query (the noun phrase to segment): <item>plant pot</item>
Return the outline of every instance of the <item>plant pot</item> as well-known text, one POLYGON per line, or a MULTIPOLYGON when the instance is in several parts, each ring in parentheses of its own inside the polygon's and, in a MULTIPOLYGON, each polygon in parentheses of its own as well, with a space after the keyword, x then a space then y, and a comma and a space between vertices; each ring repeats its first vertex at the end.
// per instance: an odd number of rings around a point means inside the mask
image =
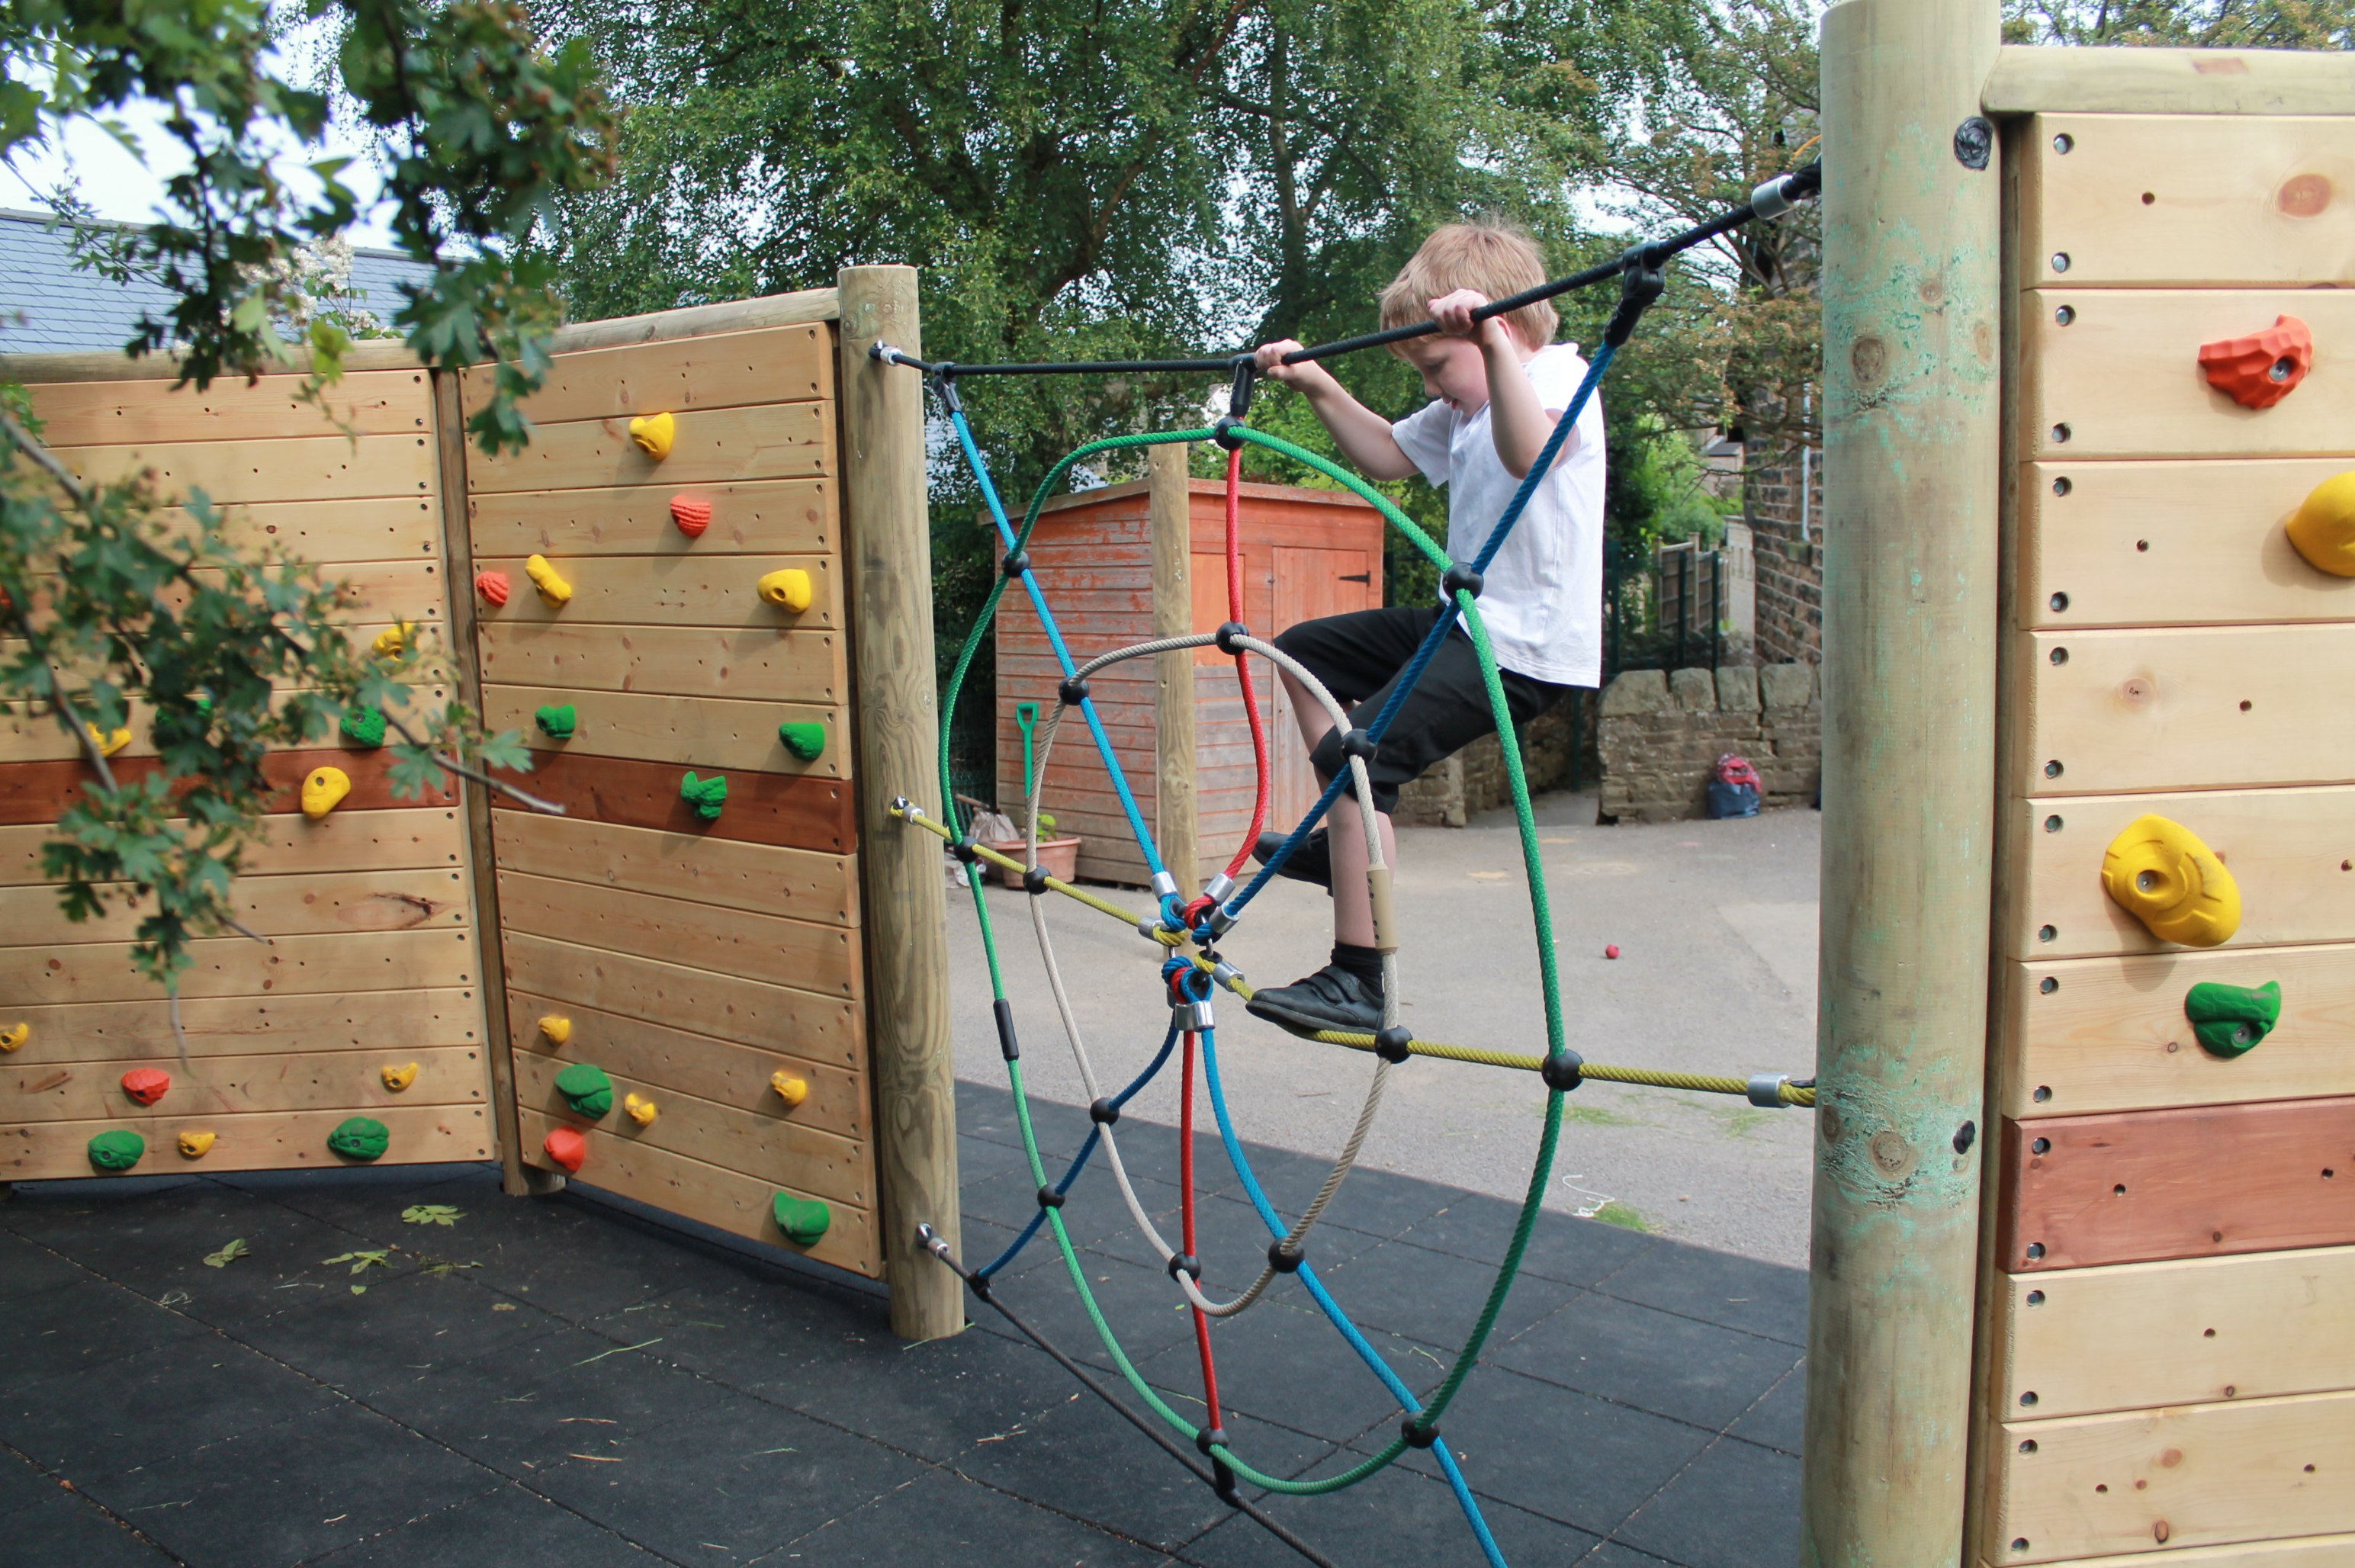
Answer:
MULTIPOLYGON (((1082 839, 1077 837, 1040 838, 1038 848, 1039 863, 1050 876, 1068 882, 1075 880, 1077 853, 1082 839)), ((986 847, 1018 860, 1026 860, 1027 841, 1017 839, 1008 841, 986 842, 986 847)), ((1021 871, 999 866, 992 867, 1002 885, 1018 888, 1021 886, 1021 871)))

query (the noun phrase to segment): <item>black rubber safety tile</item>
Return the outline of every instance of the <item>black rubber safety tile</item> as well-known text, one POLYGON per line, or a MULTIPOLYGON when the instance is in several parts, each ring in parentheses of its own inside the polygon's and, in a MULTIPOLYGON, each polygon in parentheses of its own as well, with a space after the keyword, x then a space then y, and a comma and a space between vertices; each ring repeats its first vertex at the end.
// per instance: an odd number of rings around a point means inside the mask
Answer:
POLYGON ((315 1168, 221 1172, 210 1179, 223 1185, 264 1192, 292 1191, 314 1195, 346 1193, 381 1188, 423 1187, 458 1179, 486 1179, 495 1189, 500 1179, 496 1162, 464 1161, 412 1164, 336 1165, 315 1168))
POLYGON ((1801 1346, 1806 1341, 1808 1277, 1806 1270, 1773 1264, 1693 1246, 1658 1245, 1614 1274, 1599 1287, 1612 1296, 1801 1346))
POLYGON ((0 1232, 0 1304, 61 1285, 84 1282, 91 1277, 87 1270, 50 1247, 0 1232))
MULTIPOLYGON (((1472 1195, 1465 1191, 1386 1172, 1353 1170, 1325 1212, 1335 1224, 1385 1238, 1395 1237, 1445 1208, 1472 1195)), ((1300 1202, 1313 1197, 1316 1183, 1311 1183, 1300 1202)))
POLYGON ((1806 1368, 1804 1359, 1764 1396, 1727 1429, 1727 1435, 1795 1456, 1802 1454, 1806 1399, 1806 1368))
MULTIPOLYGON (((199 1220, 179 1221, 168 1236, 115 1233, 90 1252, 87 1267, 119 1285, 207 1324, 230 1329, 316 1303, 332 1295, 348 1295, 350 1264, 332 1264, 325 1261, 371 1245, 366 1238, 258 1196, 216 1188, 199 1220), (216 1267, 205 1261, 224 1252, 231 1241, 244 1243, 241 1254, 216 1267)), ((369 1269, 376 1281, 414 1272, 419 1261, 413 1253, 388 1252, 383 1266, 369 1269)))
MULTIPOLYGON (((1211 1328, 1222 1402, 1236 1410, 1336 1443, 1348 1441, 1400 1407, 1391 1392, 1320 1312, 1270 1301, 1211 1328)), ((1413 1342, 1375 1329, 1365 1337, 1394 1374, 1419 1397, 1438 1383, 1444 1372, 1440 1361, 1413 1342)), ((1139 1364, 1144 1375, 1159 1386, 1187 1389, 1199 1387, 1191 1335, 1139 1364)))
POLYGON ((399 1218, 405 1208, 418 1204, 489 1207, 494 1202, 521 1204, 525 1200, 509 1200, 500 1191, 496 1168, 469 1164, 404 1167, 371 1167, 266 1174, 304 1179, 258 1185, 250 1175, 225 1179, 225 1184, 252 1190, 287 1207, 380 1243, 400 1239, 407 1230, 399 1218))
POLYGON ((573 1322, 583 1323, 695 1286, 726 1285, 743 1276, 738 1261, 714 1258, 691 1238, 663 1234, 616 1211, 564 1199, 517 1200, 496 1195, 484 1209, 467 1208, 451 1227, 426 1232, 446 1254, 481 1264, 469 1274, 473 1281, 573 1322))
POLYGON ((74 1568, 163 1568, 175 1559, 86 1499, 58 1488, 32 1506, 5 1515, 5 1546, 0 1546, 0 1561, 22 1564, 70 1564, 74 1568))
MULTIPOLYGON (((1497 1282, 1497 1269, 1465 1258, 1427 1251, 1398 1240, 1379 1243, 1334 1269, 1318 1268, 1319 1277, 1339 1304, 1363 1327, 1380 1328, 1440 1349, 1447 1360, 1465 1344, 1497 1282)), ((1487 1342, 1490 1349, 1561 1309, 1579 1293, 1576 1287, 1533 1275, 1517 1276, 1487 1342)))
MULTIPOLYGON (((1171 1346, 1193 1339, 1191 1316, 1177 1285, 1166 1272, 1092 1253, 1080 1255, 1084 1275, 1098 1307, 1133 1364, 1171 1346)), ((1065 1354, 1086 1365, 1108 1370, 1115 1364, 1059 1258, 1053 1267, 1036 1268, 996 1285, 1006 1306, 1065 1354)), ((972 1301, 967 1308, 974 1328, 1027 1344, 1028 1339, 991 1305, 972 1301)), ((1055 1256, 1051 1243, 1043 1237, 1032 1243, 1055 1256)))
POLYGON ((514 1485, 506 1485, 400 1525, 314 1561, 304 1568, 408 1568, 494 1561, 502 1568, 649 1568, 656 1560, 614 1532, 514 1485))
POLYGON ((1606 1541, 1590 1554, 1578 1560, 1578 1568, 1684 1568, 1684 1566, 1616 1541, 1606 1541))
POLYGON ((559 1319, 468 1282, 463 1274, 412 1273, 378 1284, 371 1268, 312 1305, 246 1326, 238 1336, 255 1349, 365 1402, 385 1390, 479 1359, 517 1341, 546 1335, 562 1325, 559 1319), (349 1294, 354 1284, 366 1285, 365 1295, 349 1294))
POLYGON ((1800 1458, 1728 1437, 1716 1442, 1663 1491, 1616 1530, 1616 1539, 1691 1568, 1796 1568, 1800 1560, 1800 1458))
POLYGON ((961 1127, 958 1152, 960 1185, 975 1184, 1010 1170, 1028 1168, 1027 1158, 1018 1144, 967 1136, 961 1127))
MULTIPOLYGON (((1455 1492, 1443 1482, 1394 1466, 1337 1495, 1273 1499, 1263 1505, 1267 1513, 1333 1562, 1343 1564, 1417 1564, 1417 1568, 1476 1567, 1487 1562, 1455 1492)), ((1496 1500, 1475 1499, 1505 1559, 1518 1568, 1551 1568, 1578 1562, 1598 1543, 1594 1535, 1496 1500)), ((1184 1549, 1185 1560, 1210 1568, 1291 1568, 1304 1561, 1253 1520, 1233 1516, 1184 1549)))
POLYGON ((721 1403, 696 1416, 623 1439, 533 1476, 532 1489, 675 1561, 719 1564, 750 1561, 900 1488, 923 1473, 923 1466, 881 1445, 755 1399, 730 1393, 721 1403))
POLYGON ((1026 1168, 1017 1167, 980 1182, 964 1182, 960 1190, 960 1212, 966 1218, 982 1220, 1006 1227, 1019 1229, 1038 1209, 1037 1188, 1026 1168))
POLYGON ((623 1308, 579 1326, 617 1346, 646 1346, 648 1354, 740 1391, 792 1394, 845 1365, 863 1365, 899 1347, 883 1312, 868 1302, 847 1302, 794 1286, 755 1264, 639 1305, 623 1308))
POLYGON ((972 1568, 978 1564, 1052 1564, 1059 1568, 1140 1568, 1170 1563, 1167 1556, 946 1471, 930 1470, 911 1484, 823 1526, 758 1560, 762 1568, 864 1568, 885 1563, 899 1568, 972 1568))
POLYGON ((1791 1371, 1801 1353, 1790 1344, 1587 1291, 1546 1318, 1509 1339, 1492 1340, 1485 1360, 1546 1381, 1720 1432, 1738 1419, 1791 1371))
POLYGON ((1066 1400, 1075 1385, 1042 1351, 973 1328, 949 1339, 904 1347, 879 1328, 868 1342, 810 1369, 796 1385, 763 1389, 762 1396, 933 1462, 949 1463, 986 1438, 1002 1434, 1028 1416, 1066 1400))
POLYGON ((82 1489, 194 1568, 241 1568, 304 1561, 487 1489, 497 1477, 371 1411, 341 1404, 179 1455, 162 1462, 78 1483, 82 1489))
MULTIPOLYGON (((1604 1536, 1661 1488, 1716 1437, 1709 1430, 1561 1389, 1498 1367, 1477 1368, 1438 1424, 1470 1483, 1480 1493, 1604 1536)), ((1426 1474, 1438 1474, 1429 1453, 1409 1453, 1399 1463, 1426 1474)), ((1377 1430, 1352 1445, 1371 1452, 1393 1434, 1377 1430)))
POLYGON ((69 1478, 162 1462, 176 1455, 340 1403, 331 1389, 262 1358, 229 1339, 183 1339, 111 1364, 102 1371, 102 1390, 91 1374, 53 1376, 0 1393, 0 1441, 69 1478))
POLYGON ((63 1196, 43 1187, 16 1196, 5 1210, 11 1231, 103 1273, 160 1252, 180 1253, 193 1248, 196 1257, 213 1250, 235 1232, 222 1227, 263 1221, 284 1212, 269 1200, 208 1181, 187 1181, 145 1191, 108 1189, 63 1196))
POLYGON ((82 1373, 162 1346, 215 1338, 207 1326, 158 1306, 109 1282, 86 1277, 80 1282, 54 1286, 10 1303, 6 1310, 6 1355, 0 1358, 0 1390, 16 1389, 47 1377, 82 1373))
MULTIPOLYGON (((0 1516, 31 1506, 61 1488, 59 1480, 37 1468, 29 1461, 16 1453, 0 1452, 0 1516)), ((5 1532, 0 1532, 0 1539, 5 1539, 5 1532)))
MULTIPOLYGON (((1231 1192, 1206 1197, 1198 1203, 1198 1252, 1213 1278, 1247 1284, 1267 1261, 1267 1250, 1274 1237, 1254 1206, 1240 1194, 1231 1192)), ((1330 1221, 1329 1211, 1309 1233, 1305 1253, 1322 1274, 1328 1274, 1382 1242, 1384 1238, 1330 1221)), ((1295 1221, 1314 1194, 1313 1187, 1296 1206, 1277 1205, 1278 1217, 1288 1223, 1295 1221)), ((1177 1221, 1171 1220, 1169 1232, 1174 1234, 1177 1221)))
MULTIPOLYGON (((1613 1225, 1547 1210, 1539 1214, 1523 1254, 1521 1272, 1573 1285, 1590 1285, 1611 1276, 1656 1248, 1678 1244, 1613 1225)), ((1411 1225, 1398 1239, 1427 1249, 1463 1256, 1494 1267, 1506 1257, 1519 1212, 1518 1203, 1474 1193, 1411 1225)))

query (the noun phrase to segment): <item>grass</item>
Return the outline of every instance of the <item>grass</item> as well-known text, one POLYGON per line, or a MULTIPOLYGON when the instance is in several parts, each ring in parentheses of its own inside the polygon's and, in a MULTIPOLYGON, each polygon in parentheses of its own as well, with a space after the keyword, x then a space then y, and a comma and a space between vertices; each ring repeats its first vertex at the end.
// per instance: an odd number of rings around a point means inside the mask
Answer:
POLYGON ((1709 1111, 1720 1123, 1723 1131, 1731 1137, 1745 1137, 1757 1127, 1776 1117, 1781 1113, 1756 1106, 1743 1105, 1736 1107, 1710 1106, 1709 1111))
POLYGON ((1635 1232, 1649 1233, 1653 1229, 1651 1222, 1632 1206, 1613 1200, 1604 1204, 1590 1217, 1602 1222, 1635 1232))
POLYGON ((1598 1126, 1627 1126, 1646 1125, 1636 1118, 1623 1115, 1601 1104, 1572 1103, 1564 1105, 1563 1119, 1568 1124, 1598 1126))

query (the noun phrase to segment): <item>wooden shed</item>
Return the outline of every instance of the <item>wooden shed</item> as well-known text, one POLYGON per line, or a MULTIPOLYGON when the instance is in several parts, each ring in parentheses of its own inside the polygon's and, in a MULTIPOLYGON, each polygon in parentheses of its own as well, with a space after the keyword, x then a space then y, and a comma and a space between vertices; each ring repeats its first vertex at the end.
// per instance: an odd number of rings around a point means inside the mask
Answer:
MULTIPOLYGON (((1224 481, 1184 477, 1181 448, 1159 447, 1152 477, 1056 499, 1044 511, 1028 547, 1036 571, 1075 661, 1174 632, 1213 629, 1228 619, 1224 557, 1224 481)), ((1164 709, 1162 694, 1187 656, 1128 661, 1102 672, 1091 684, 1096 705, 1145 816, 1174 868, 1191 841, 1197 868, 1190 887, 1222 867, 1248 827, 1255 784, 1250 733, 1231 660, 1208 646, 1194 652, 1188 709, 1164 709)), ((1266 637, 1303 620, 1380 605, 1384 521, 1374 508, 1348 492, 1254 484, 1241 486, 1241 525, 1245 624, 1266 637)), ((1148 880, 1143 859, 1092 744, 1076 722, 1056 740, 1042 799, 1062 833, 1081 835, 1080 876, 1142 887, 1148 880)), ((1027 593, 1007 592, 996 624, 996 777, 999 804, 1017 818, 1025 785, 1020 706, 1035 703, 1039 733, 1053 712, 1060 672, 1027 593)), ((1271 824, 1290 825, 1313 804, 1317 789, 1274 672, 1254 660, 1253 674, 1270 738, 1274 777, 1271 824)))

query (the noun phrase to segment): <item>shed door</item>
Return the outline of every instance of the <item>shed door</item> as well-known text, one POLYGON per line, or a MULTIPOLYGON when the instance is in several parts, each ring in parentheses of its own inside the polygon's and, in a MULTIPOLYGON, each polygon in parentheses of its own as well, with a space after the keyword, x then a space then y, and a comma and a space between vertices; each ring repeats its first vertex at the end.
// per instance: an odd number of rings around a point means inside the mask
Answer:
MULTIPOLYGON (((1299 622, 1380 606, 1380 552, 1362 549, 1278 547, 1272 549, 1273 629, 1279 633, 1299 622)), ((1316 802, 1319 784, 1302 748, 1286 696, 1280 683, 1269 705, 1274 727, 1271 745, 1273 771, 1271 827, 1287 831, 1316 802)))

